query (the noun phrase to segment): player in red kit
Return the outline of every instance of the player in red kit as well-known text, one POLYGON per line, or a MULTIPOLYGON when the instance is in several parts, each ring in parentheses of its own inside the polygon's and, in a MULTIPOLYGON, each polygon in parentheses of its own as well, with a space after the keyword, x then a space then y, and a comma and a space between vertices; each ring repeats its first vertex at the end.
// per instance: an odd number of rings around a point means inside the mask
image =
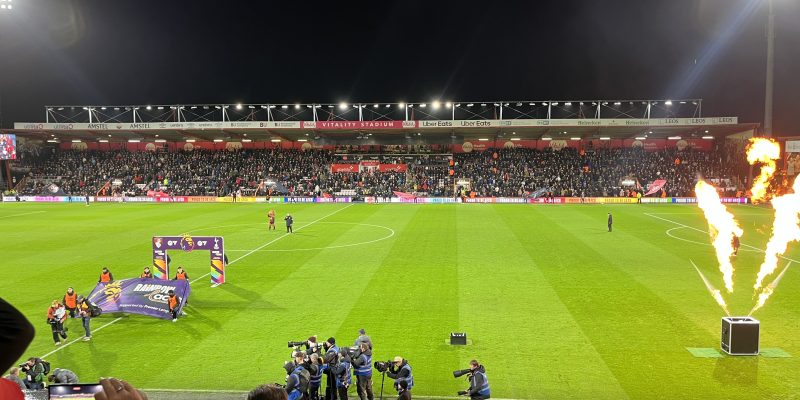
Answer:
POLYGON ((734 256, 738 255, 738 250, 740 246, 740 242, 739 237, 734 234, 732 240, 732 245, 734 252, 733 251, 734 256))
POLYGON ((270 210, 268 213, 268 219, 269 223, 268 230, 276 230, 275 221, 275 212, 274 210, 270 210))

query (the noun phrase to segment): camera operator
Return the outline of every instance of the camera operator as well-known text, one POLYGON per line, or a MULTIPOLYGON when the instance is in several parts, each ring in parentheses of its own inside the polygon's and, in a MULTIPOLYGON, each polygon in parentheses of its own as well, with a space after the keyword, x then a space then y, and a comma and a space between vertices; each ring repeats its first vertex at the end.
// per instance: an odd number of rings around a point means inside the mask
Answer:
POLYGON ((413 387, 413 376, 411 367, 405 359, 399 356, 396 356, 393 361, 393 365, 389 367, 387 374, 388 378, 395 379, 395 388, 398 388, 399 382, 403 381, 407 381, 407 390, 410 391, 413 387))
POLYGON ((471 400, 484 400, 490 398, 490 387, 484 366, 479 364, 478 361, 474 359, 470 361, 469 376, 470 388, 466 391, 460 391, 458 395, 469 396, 471 400))
POLYGON ((333 366, 338 363, 339 349, 336 345, 335 338, 331 337, 322 344, 325 350, 325 354, 323 358, 324 365, 324 372, 326 376, 326 383, 325 400, 337 400, 336 381, 335 376, 332 371, 333 366))
POLYGON ((352 360, 349 352, 345 351, 339 355, 339 360, 337 364, 331 367, 331 370, 336 380, 336 388, 340 400, 348 400, 348 389, 352 382, 352 360))
POLYGON ((19 366, 21 371, 26 373, 26 378, 25 382, 28 388, 32 390, 39 390, 44 389, 44 381, 46 378, 45 374, 47 373, 46 368, 40 359, 30 357, 26 362, 19 366))
POLYGON ((374 400, 372 389, 372 352, 367 342, 361 342, 359 346, 359 350, 353 360, 354 374, 356 376, 357 386, 357 392, 360 400, 374 400))

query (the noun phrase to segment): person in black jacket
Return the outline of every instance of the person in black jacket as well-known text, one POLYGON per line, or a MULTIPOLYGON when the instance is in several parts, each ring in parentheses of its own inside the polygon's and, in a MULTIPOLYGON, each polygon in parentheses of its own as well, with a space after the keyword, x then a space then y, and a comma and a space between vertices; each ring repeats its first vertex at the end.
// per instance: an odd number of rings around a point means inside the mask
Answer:
POLYGON ((407 382, 407 389, 408 391, 412 390, 414 384, 412 371, 411 367, 405 359, 397 355, 393 360, 393 364, 389 368, 387 372, 388 377, 395 380, 395 388, 397 389, 400 382, 404 381, 407 382))
POLYGON ((484 400, 490 398, 490 388, 487 376, 486 375, 484 366, 480 365, 478 361, 474 359, 470 361, 470 371, 469 376, 470 386, 467 391, 459 392, 459 395, 469 396, 471 400, 484 400))
POLYGON ((405 381, 401 381, 398 385, 397 390, 398 388, 398 396, 397 400, 411 400, 412 398, 411 393, 408 389, 408 383, 405 381))

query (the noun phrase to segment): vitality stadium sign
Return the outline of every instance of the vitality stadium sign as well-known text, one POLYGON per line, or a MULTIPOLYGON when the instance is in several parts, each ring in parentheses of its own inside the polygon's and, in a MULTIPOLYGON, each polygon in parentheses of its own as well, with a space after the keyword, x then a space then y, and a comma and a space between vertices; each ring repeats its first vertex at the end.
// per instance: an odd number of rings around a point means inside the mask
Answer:
POLYGON ((113 281, 107 284, 99 283, 88 297, 89 301, 101 308, 104 313, 113 313, 120 312, 145 315, 165 319, 172 319, 168 304, 169 298, 168 292, 172 289, 180 299, 180 308, 184 305, 190 293, 189 281, 183 280, 165 281, 156 279, 140 278, 113 281))

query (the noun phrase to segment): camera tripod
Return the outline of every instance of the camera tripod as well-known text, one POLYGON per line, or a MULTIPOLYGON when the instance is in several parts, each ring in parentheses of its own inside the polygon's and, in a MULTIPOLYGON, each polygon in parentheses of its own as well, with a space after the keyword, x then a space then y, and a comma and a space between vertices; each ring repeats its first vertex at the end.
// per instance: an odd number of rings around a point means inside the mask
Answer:
POLYGON ((379 395, 380 400, 383 400, 384 382, 386 374, 386 372, 385 370, 381 372, 381 386, 380 397, 379 395))

